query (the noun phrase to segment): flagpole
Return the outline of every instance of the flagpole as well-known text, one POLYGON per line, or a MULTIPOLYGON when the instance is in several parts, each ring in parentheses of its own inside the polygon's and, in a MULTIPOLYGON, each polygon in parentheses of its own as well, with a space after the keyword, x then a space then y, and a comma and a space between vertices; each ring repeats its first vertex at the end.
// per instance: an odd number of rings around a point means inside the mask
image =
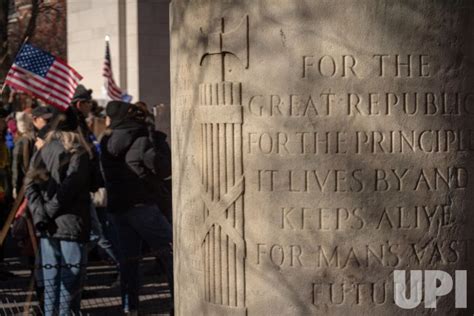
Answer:
MULTIPOLYGON (((23 47, 29 39, 29 36, 26 36, 19 49, 15 55, 14 61, 13 62, 15 61, 18 55, 21 51, 23 47)), ((4 89, 6 87, 5 82, 2 85, 1 92, 0 90, 0 95, 3 95, 4 89)), ((10 67, 11 69, 11 66, 10 67)))
MULTIPOLYGON (((109 102, 110 100, 107 89, 107 80, 106 80, 104 75, 103 74, 104 83, 103 81, 102 90, 102 94, 105 101, 105 103, 109 102)), ((110 37, 107 33, 107 35, 105 35, 105 55, 107 55, 107 48, 109 45, 110 37)))

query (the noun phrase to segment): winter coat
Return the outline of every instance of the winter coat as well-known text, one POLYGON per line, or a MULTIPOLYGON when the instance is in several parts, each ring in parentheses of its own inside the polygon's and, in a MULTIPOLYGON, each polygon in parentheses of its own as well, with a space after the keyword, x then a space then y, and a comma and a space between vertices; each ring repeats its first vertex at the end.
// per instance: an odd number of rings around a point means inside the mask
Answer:
POLYGON ((157 185, 163 178, 169 176, 171 167, 162 153, 159 152, 153 144, 149 136, 148 130, 145 124, 130 122, 106 132, 101 141, 101 160, 105 181, 105 185, 107 192, 107 203, 109 212, 124 212, 136 205, 145 204, 156 204, 157 185))
POLYGON ((40 236, 74 241, 85 242, 89 241, 90 227, 90 211, 91 203, 89 191, 90 180, 89 173, 89 154, 81 147, 77 148, 75 152, 68 152, 59 140, 52 140, 35 153, 31 162, 29 173, 25 182, 26 188, 26 193, 35 226, 39 232, 40 236))
POLYGON ((34 143, 35 141, 33 135, 26 134, 18 138, 16 142, 13 150, 12 169, 12 184, 14 189, 16 189, 16 192, 20 192, 26 172, 28 168, 30 160, 33 155, 34 149, 34 143))
POLYGON ((71 107, 71 109, 76 116, 78 121, 78 129, 86 142, 89 144, 93 154, 91 158, 90 165, 90 180, 91 178, 89 192, 96 192, 99 188, 104 187, 104 182, 100 168, 100 162, 99 153, 96 144, 97 140, 95 136, 87 124, 85 116, 76 107, 71 107))
POLYGON ((0 136, 0 219, 2 215, 1 214, 4 210, 1 209, 1 208, 8 209, 8 206, 12 199, 11 174, 10 153, 5 142, 5 138, 0 136))
POLYGON ((167 136, 166 134, 158 130, 153 130, 149 131, 151 138, 152 141, 157 150, 164 155, 165 159, 167 159, 169 164, 171 165, 171 150, 169 145, 166 140, 167 136))
MULTIPOLYGON (((171 177, 166 177, 168 178, 162 180, 161 182, 157 181, 157 193, 155 197, 156 202, 168 221, 172 224, 172 188, 171 177)), ((166 140, 167 136, 166 134, 156 129, 152 125, 152 129, 148 129, 153 143, 156 148, 159 152, 163 154, 163 159, 166 159, 166 164, 171 166, 171 150, 166 140)))
POLYGON ((18 131, 13 150, 12 165, 12 185, 16 192, 20 192, 31 158, 35 150, 34 144, 35 142, 35 137, 33 129, 32 116, 24 111, 22 112, 16 112, 15 117, 18 131))

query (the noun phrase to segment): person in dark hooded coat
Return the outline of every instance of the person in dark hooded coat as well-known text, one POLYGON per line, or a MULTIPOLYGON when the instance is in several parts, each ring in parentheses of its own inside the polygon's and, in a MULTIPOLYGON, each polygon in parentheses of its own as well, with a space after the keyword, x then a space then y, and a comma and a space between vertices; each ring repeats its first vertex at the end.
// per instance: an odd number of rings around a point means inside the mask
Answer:
POLYGON ((107 209, 111 214, 118 233, 118 237, 123 259, 120 265, 121 275, 122 305, 125 312, 134 312, 138 311, 139 296, 138 267, 142 239, 146 241, 162 261, 165 268, 171 292, 173 294, 173 280, 172 239, 171 226, 160 211, 156 203, 156 179, 162 179, 170 175, 170 167, 162 153, 158 152, 150 139, 147 126, 143 119, 143 115, 137 107, 131 104, 118 101, 108 102, 106 109, 108 128, 101 141, 101 160, 107 193, 107 209))

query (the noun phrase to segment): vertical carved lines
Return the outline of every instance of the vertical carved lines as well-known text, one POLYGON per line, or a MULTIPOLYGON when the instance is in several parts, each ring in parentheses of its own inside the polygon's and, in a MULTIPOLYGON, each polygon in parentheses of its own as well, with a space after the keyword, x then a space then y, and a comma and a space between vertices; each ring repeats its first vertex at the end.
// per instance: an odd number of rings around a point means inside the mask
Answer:
POLYGON ((219 279, 218 286, 218 292, 217 303, 219 304, 223 304, 223 279, 222 275, 223 269, 222 254, 223 256, 222 241, 222 229, 219 225, 218 228, 218 241, 219 239, 218 246, 218 268, 217 270, 219 279))
POLYGON ((223 306, 245 308, 245 249, 238 249, 244 244, 244 223, 243 186, 241 186, 243 178, 242 143, 242 116, 236 118, 234 114, 241 114, 242 98, 241 83, 223 82, 215 84, 201 84, 199 88, 200 107, 206 108, 208 112, 213 109, 233 109, 232 116, 227 116, 229 121, 220 118, 207 121, 205 116, 201 118, 201 137, 202 143, 201 162, 202 191, 204 203, 203 208, 205 230, 202 245, 204 275, 204 298, 207 302, 223 306), (238 194, 233 193, 239 188, 238 194))
MULTIPOLYGON (((232 175, 231 180, 232 186, 234 186, 236 182, 236 178, 235 167, 236 163, 235 150, 235 141, 234 137, 235 133, 235 127, 233 123, 232 125, 232 131, 231 138, 232 146, 231 144, 232 152, 232 175)), ((232 204, 232 216, 231 218, 232 222, 232 226, 235 227, 236 219, 236 211, 235 204, 236 203, 232 204)))
POLYGON ((213 185, 214 195, 213 201, 219 201, 220 199, 220 164, 219 149, 220 145, 219 134, 219 125, 221 124, 213 124, 214 128, 213 137, 213 152, 214 158, 213 156, 214 168, 214 181, 213 185))
MULTIPOLYGON (((238 178, 243 176, 242 142, 242 124, 235 124, 234 128, 235 136, 234 134, 235 144, 234 154, 235 156, 235 173, 238 178)), ((235 228, 239 234, 244 240, 243 207, 243 197, 242 195, 235 201, 235 228)), ((237 306, 245 306, 245 300, 244 277, 236 278, 237 298, 237 306)), ((238 275, 245 276, 244 267, 244 256, 237 258, 236 269, 236 276, 238 275)), ((233 99, 237 104, 241 105, 241 98, 242 94, 241 89, 241 84, 237 83, 236 89, 232 89, 233 95, 233 99)), ((242 249, 240 250, 244 251, 246 250, 242 249)))
POLYGON ((237 278, 238 268, 237 262, 238 258, 237 253, 237 248, 235 244, 233 242, 232 246, 233 250, 234 264, 233 276, 234 280, 235 291, 234 292, 234 306, 238 306, 238 276, 237 278))
POLYGON ((214 224, 211 228, 211 257, 212 255, 211 262, 212 262, 211 269, 211 302, 215 303, 216 293, 216 284, 215 273, 216 269, 215 246, 215 227, 214 224))
POLYGON ((202 250, 203 262, 203 272, 204 276, 203 281, 203 288, 204 298, 207 302, 208 301, 207 284, 206 285, 207 279, 207 261, 205 260, 207 253, 206 255, 206 250, 207 250, 205 246, 205 242, 203 242, 202 250))
MULTIPOLYGON (((210 170, 209 166, 210 162, 209 155, 210 148, 209 139, 210 129, 207 123, 203 122, 200 123, 203 130, 201 142, 203 156, 201 164, 202 168, 202 185, 203 195, 210 195, 210 190, 209 184, 210 176, 210 170)), ((211 242, 210 231, 208 231, 204 237, 202 242, 204 275, 204 299, 209 302, 212 301, 211 286, 211 242)), ((199 106, 206 106, 208 103, 208 94, 206 85, 199 85, 199 99, 200 103, 199 106)), ((203 204, 204 213, 204 222, 208 215, 208 210, 205 204, 203 204)))
POLYGON ((225 257, 225 262, 223 271, 224 273, 223 296, 223 305, 229 305, 229 254, 229 238, 227 235, 225 238, 225 245, 224 249, 225 257))
POLYGON ((229 269, 229 295, 230 299, 229 302, 229 306, 237 306, 236 293, 237 295, 236 286, 236 269, 235 271, 236 263, 236 258, 235 245, 231 240, 229 243, 230 258, 229 269))
MULTIPOLYGON (((234 124, 227 124, 226 129, 226 148, 227 154, 226 171, 227 175, 226 179, 226 183, 229 189, 235 185, 234 150, 234 124)), ((227 306, 236 306, 236 301, 235 297, 236 295, 235 270, 235 254, 233 241, 229 238, 228 245, 228 255, 229 259, 227 275, 228 283, 228 301, 227 306)), ((227 221, 229 221, 231 226, 234 227, 235 219, 235 205, 233 202, 227 211, 227 221)), ((232 84, 228 84, 226 91, 226 103, 232 105, 232 84)))
POLYGON ((211 279, 210 275, 211 271, 210 260, 209 261, 211 252, 210 247, 210 234, 207 234, 207 241, 206 243, 207 255, 206 257, 208 270, 207 271, 207 278, 208 276, 207 285, 208 301, 211 301, 211 279))
MULTIPOLYGON (((223 275, 223 298, 222 305, 228 305, 229 303, 229 252, 228 248, 229 244, 229 239, 226 234, 224 240, 223 238, 224 248, 223 275)), ((227 194, 229 189, 228 176, 228 159, 229 159, 227 147, 227 134, 228 124, 223 124, 223 133, 222 138, 224 143, 223 150, 223 177, 225 185, 223 187, 223 194, 227 194)), ((229 216, 229 212, 228 208, 225 212, 225 220, 228 221, 229 216)), ((225 103, 225 97, 224 100, 225 103)))
MULTIPOLYGON (((223 123, 219 125, 219 155, 220 175, 219 180, 220 198, 224 197, 227 192, 227 185, 226 174, 227 170, 226 165, 226 125, 227 124, 223 123)), ((227 269, 227 263, 225 258, 226 236, 225 231, 220 226, 220 253, 221 257, 220 268, 220 304, 225 305, 226 295, 227 289, 224 287, 228 286, 226 282, 227 277, 226 274, 228 273, 227 269)), ((225 102, 224 89, 221 89, 222 93, 220 97, 221 102, 225 102)), ((226 216, 224 216, 222 221, 226 221, 226 216)), ((228 212, 225 209, 224 212, 228 212)))

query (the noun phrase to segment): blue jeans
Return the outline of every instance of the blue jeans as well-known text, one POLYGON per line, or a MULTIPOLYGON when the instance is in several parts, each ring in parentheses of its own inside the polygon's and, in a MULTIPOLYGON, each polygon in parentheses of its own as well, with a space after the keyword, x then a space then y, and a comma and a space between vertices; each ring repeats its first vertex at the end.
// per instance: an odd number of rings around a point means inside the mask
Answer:
POLYGON ((122 303, 124 310, 138 310, 139 300, 139 289, 138 270, 141 252, 141 246, 142 240, 146 241, 154 251, 157 251, 157 256, 163 263, 166 269, 166 273, 172 297, 173 295, 173 271, 172 240, 172 234, 170 225, 156 205, 146 205, 134 207, 122 213, 114 213, 112 217, 118 233, 119 242, 123 258, 120 265, 121 275, 121 281, 122 303))
POLYGON ((92 203, 90 208, 91 220, 91 229, 90 244, 89 246, 92 250, 96 245, 100 247, 116 265, 120 262, 112 243, 108 239, 105 234, 103 228, 102 223, 98 217, 97 210, 94 204, 92 203))
POLYGON ((80 306, 83 276, 84 277, 87 258, 85 251, 85 245, 81 243, 73 241, 60 240, 51 238, 41 238, 40 242, 44 290, 44 307, 45 315, 75 315, 80 313, 80 306))

